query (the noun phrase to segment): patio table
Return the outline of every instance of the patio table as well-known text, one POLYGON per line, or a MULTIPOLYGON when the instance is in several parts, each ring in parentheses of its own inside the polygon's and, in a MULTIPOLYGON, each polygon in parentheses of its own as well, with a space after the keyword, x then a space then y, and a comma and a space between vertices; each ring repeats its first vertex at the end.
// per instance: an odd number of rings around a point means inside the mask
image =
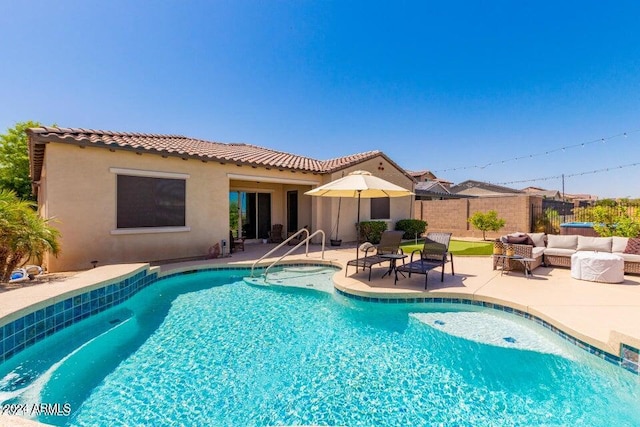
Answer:
POLYGON ((532 275, 531 263, 537 260, 531 258, 527 258, 520 255, 515 255, 511 256, 495 254, 493 256, 498 259, 498 263, 501 263, 501 276, 505 271, 508 272, 512 270, 506 268, 509 264, 509 260, 513 260, 518 262, 522 264, 524 268, 524 274, 526 278, 530 278, 533 274, 532 275))

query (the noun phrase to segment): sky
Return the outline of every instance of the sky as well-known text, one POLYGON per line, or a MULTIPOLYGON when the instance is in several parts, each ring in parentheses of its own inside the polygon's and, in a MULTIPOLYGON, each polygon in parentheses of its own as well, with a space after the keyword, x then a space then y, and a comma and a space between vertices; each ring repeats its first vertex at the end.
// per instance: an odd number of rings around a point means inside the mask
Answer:
POLYGON ((218 142, 242 142, 323 160, 378 149, 406 170, 429 170, 454 184, 470 179, 521 188, 533 186, 562 191, 563 173, 565 193, 588 193, 603 197, 640 198, 640 1, 391 1, 132 1, 57 1, 0 0, 0 133, 20 122, 34 119, 42 124, 116 131, 182 135, 218 142))

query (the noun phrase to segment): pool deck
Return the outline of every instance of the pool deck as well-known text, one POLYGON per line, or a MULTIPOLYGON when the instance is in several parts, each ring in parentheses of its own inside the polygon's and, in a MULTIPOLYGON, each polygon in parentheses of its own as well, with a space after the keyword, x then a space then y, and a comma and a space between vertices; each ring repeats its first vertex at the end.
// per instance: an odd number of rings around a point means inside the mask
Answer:
MULTIPOLYGON (((451 264, 446 264, 444 282, 440 282, 440 268, 430 272, 428 290, 424 291, 424 275, 414 275, 410 278, 400 278, 395 286, 393 277, 381 277, 387 269, 387 264, 374 267, 371 281, 367 281, 369 272, 356 271, 350 266, 346 278, 344 268, 334 276, 335 287, 345 293, 364 297, 385 299, 420 298, 459 298, 503 305, 534 315, 572 336, 613 355, 620 355, 621 342, 640 349, 640 276, 626 275, 624 283, 616 284, 596 283, 571 279, 569 269, 538 267, 531 278, 526 278, 520 270, 501 275, 501 271, 493 271, 490 257, 471 257, 455 256, 454 260, 455 276, 451 275, 451 264)), ((31 286, 0 293, 0 318, 3 324, 33 309, 33 305, 42 306, 52 298, 61 299, 81 289, 90 289, 115 280, 135 271, 145 268, 146 264, 122 264, 100 267, 40 285, 31 286)), ((276 245, 246 244, 246 250, 225 258, 168 263, 155 267, 162 275, 223 264, 248 266, 276 245)), ((285 258, 286 262, 329 262, 344 267, 348 261, 355 258, 356 248, 352 245, 336 249, 327 247, 322 259, 320 245, 310 245, 308 257, 302 248, 285 258)), ((283 247, 265 262, 274 260, 291 248, 283 247)))

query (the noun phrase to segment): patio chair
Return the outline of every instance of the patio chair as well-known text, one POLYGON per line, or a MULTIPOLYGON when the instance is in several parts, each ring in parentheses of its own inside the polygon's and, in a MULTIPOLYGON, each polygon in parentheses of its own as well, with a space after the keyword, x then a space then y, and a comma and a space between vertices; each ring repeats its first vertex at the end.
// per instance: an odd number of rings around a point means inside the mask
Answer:
POLYGON ((444 266, 450 259, 451 265, 451 274, 454 275, 453 256, 449 250, 449 245, 452 233, 427 233, 423 248, 418 250, 414 250, 411 255, 410 262, 397 268, 397 272, 407 272, 410 278, 412 273, 421 274, 425 274, 425 290, 427 289, 428 277, 428 272, 437 267, 442 267, 441 276, 441 282, 444 282, 444 266), (414 256, 419 254, 419 259, 414 260, 414 256))
POLYGON ((239 248, 243 251, 245 250, 244 245, 244 238, 234 237, 233 232, 234 231, 230 230, 230 240, 229 238, 230 246, 230 253, 236 252, 239 248))
POLYGON ((380 243, 366 248, 364 257, 348 261, 345 270, 345 277, 346 277, 349 266, 356 266, 356 273, 359 266, 362 267, 362 271, 369 267, 369 282, 371 279, 371 272, 372 266, 386 262, 390 262, 390 259, 381 258, 381 255, 388 254, 393 254, 404 253, 400 247, 404 231, 384 231, 381 236, 380 243))
POLYGON ((281 224, 273 224, 272 227, 271 231, 269 231, 268 236, 268 242, 271 243, 280 243, 284 241, 283 235, 283 225, 281 224))

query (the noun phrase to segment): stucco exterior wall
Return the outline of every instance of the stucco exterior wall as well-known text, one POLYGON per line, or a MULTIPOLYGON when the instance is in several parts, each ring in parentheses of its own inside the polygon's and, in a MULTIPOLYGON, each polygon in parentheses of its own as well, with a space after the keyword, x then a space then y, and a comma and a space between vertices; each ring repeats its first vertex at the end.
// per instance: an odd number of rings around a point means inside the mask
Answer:
MULTIPOLYGON (((293 184, 305 192, 321 179, 315 175, 226 164, 143 153, 139 155, 133 152, 93 147, 81 148, 72 144, 48 143, 46 149, 39 193, 39 202, 43 216, 54 219, 53 225, 61 231, 61 254, 56 258, 48 256, 44 263, 49 271, 71 271, 92 268, 91 261, 98 261, 98 265, 129 262, 143 262, 201 256, 206 255, 210 246, 229 237, 229 193, 231 177, 242 187, 257 187, 272 190, 272 223, 286 224, 286 202, 284 189, 288 184, 261 182, 270 179, 309 181, 309 185, 293 184), (187 231, 160 233, 153 229, 137 234, 116 234, 116 174, 109 169, 116 168, 187 174, 186 185, 186 223, 187 231)), ((299 222, 302 226, 311 221, 311 197, 301 195, 299 199, 299 222)))

